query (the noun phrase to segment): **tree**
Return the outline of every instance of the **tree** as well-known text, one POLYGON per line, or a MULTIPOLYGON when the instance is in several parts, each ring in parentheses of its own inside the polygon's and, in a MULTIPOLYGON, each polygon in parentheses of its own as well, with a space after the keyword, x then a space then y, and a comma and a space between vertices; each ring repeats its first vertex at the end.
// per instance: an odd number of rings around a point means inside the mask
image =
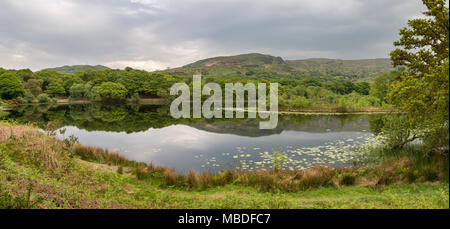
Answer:
POLYGON ((21 69, 16 72, 17 77, 21 79, 26 82, 27 81, 30 79, 35 78, 34 73, 29 69, 21 69))
POLYGON ((25 91, 24 86, 22 82, 14 73, 10 72, 6 72, 0 75, 0 98, 5 99, 12 99, 23 95, 25 91))
POLYGON ((363 95, 368 95, 370 90, 370 84, 368 82, 362 81, 364 82, 357 82, 355 85, 355 91, 360 94, 363 95))
POLYGON ((76 76, 71 75, 64 80, 63 85, 64 88, 66 92, 70 93, 70 88, 75 84, 83 84, 84 82, 80 77, 75 75, 76 76))
POLYGON ((127 90, 122 84, 118 83, 108 82, 103 82, 97 89, 97 93, 103 101, 104 100, 123 100, 125 99, 127 94, 127 90))
POLYGON ((407 111, 408 117, 403 124, 407 125, 408 132, 415 132, 407 137, 402 145, 417 138, 432 142, 436 139, 447 139, 445 145, 432 144, 433 149, 445 147, 448 153, 449 103, 449 11, 444 0, 422 0, 428 10, 424 12, 425 18, 413 19, 408 21, 409 27, 400 30, 401 37, 399 41, 394 42, 394 45, 400 47, 390 53, 392 61, 395 66, 404 65, 408 67, 408 70, 394 77, 388 96, 390 102, 407 111))
POLYGON ((421 77, 416 77, 408 75, 401 75, 399 80, 392 82, 391 90, 388 95, 391 102, 406 110, 410 115, 409 121, 411 126, 414 126, 418 123, 428 123, 427 128, 434 127, 438 128, 440 126, 444 123, 449 121, 449 62, 447 59, 442 65, 431 68, 428 73, 421 77))
POLYGON ((25 88, 25 89, 29 90, 35 97, 42 93, 41 84, 41 82, 35 79, 30 79, 24 84, 25 88))
POLYGON ((401 37, 400 40, 394 42, 394 45, 399 47, 390 53, 391 59, 394 66, 408 66, 409 70, 412 75, 420 75, 422 76, 430 71, 430 67, 443 64, 449 57, 449 11, 445 0, 422 0, 427 9, 423 14, 427 17, 414 19, 408 21, 408 27, 401 29, 400 32, 401 37))
POLYGON ((80 98, 84 97, 85 89, 85 88, 84 84, 80 83, 76 83, 78 84, 73 84, 70 88, 70 96, 73 98, 80 98))
POLYGON ((392 80, 395 73, 383 73, 383 74, 376 76, 374 80, 371 85, 369 95, 373 96, 379 100, 381 104, 386 103, 387 101, 387 94, 392 80))
POLYGON ((42 83, 42 89, 45 91, 50 83, 54 81, 58 81, 62 79, 63 74, 60 73, 55 71, 49 70, 44 70, 36 73, 38 80, 40 80, 42 83))
POLYGON ((58 95, 63 95, 65 94, 65 90, 61 83, 60 83, 57 81, 51 81, 47 86, 46 93, 47 93, 53 96, 58 95))

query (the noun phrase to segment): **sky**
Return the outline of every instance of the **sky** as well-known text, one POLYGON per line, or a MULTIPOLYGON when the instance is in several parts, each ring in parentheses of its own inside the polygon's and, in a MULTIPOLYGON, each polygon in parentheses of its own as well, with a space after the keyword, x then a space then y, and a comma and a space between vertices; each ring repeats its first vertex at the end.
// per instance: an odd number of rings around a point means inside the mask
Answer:
POLYGON ((393 41, 399 38, 399 29, 407 25, 407 20, 420 16, 425 9, 420 0, 211 0, 0 0, 0 67, 11 69, 29 68, 34 71, 45 68, 79 64, 103 65, 113 68, 123 68, 127 66, 150 71, 182 66, 204 58, 251 53, 262 53, 289 59, 322 58, 353 59, 378 58, 387 58, 393 49, 393 41))

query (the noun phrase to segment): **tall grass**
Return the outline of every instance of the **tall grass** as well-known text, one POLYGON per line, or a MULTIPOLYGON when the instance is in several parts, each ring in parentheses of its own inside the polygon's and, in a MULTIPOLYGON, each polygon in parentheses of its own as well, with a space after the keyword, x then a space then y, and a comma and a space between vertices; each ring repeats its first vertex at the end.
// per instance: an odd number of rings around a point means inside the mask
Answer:
POLYGON ((116 152, 109 151, 108 149, 104 149, 99 147, 88 146, 84 146, 79 144, 74 145, 72 150, 73 154, 79 156, 83 160, 104 164, 113 165, 130 166, 135 167, 145 165, 145 163, 140 163, 135 161, 131 161, 125 158, 124 156, 120 155, 116 152))

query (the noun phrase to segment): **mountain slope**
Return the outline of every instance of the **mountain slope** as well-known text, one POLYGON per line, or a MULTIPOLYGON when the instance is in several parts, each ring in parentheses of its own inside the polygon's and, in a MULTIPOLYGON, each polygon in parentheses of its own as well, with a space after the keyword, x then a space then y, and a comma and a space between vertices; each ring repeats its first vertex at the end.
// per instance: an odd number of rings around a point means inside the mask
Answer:
POLYGON ((65 74, 73 74, 91 69, 92 70, 100 70, 109 69, 108 67, 101 65, 77 65, 67 66, 67 65, 65 66, 52 68, 42 69, 45 70, 51 70, 59 72, 65 74))
POLYGON ((330 59, 322 58, 311 58, 313 59, 297 60, 287 60, 286 63, 297 71, 316 74, 320 75, 341 76, 356 76, 369 77, 377 75, 381 73, 389 71, 394 70, 390 62, 390 59, 386 58, 351 60, 330 59))
POLYGON ((317 58, 300 60, 283 60, 282 58, 263 54, 254 53, 231 56, 224 56, 205 59, 180 67, 163 71, 168 74, 189 76, 196 73, 201 73, 205 76, 230 77, 242 76, 251 77, 265 76, 269 75, 273 77, 274 75, 279 77, 288 76, 298 77, 301 76, 338 76, 350 79, 361 80, 371 79, 375 76, 384 72, 388 72, 394 69, 391 64, 389 59, 385 58, 373 59, 351 60, 317 58))
POLYGON ((288 73, 294 71, 291 67, 287 65, 285 61, 280 57, 275 57, 273 56, 255 53, 248 54, 244 54, 233 56, 223 56, 205 59, 181 67, 162 71, 168 74, 188 76, 197 73, 201 73, 205 76, 232 77, 235 76, 250 76, 258 72, 288 73))

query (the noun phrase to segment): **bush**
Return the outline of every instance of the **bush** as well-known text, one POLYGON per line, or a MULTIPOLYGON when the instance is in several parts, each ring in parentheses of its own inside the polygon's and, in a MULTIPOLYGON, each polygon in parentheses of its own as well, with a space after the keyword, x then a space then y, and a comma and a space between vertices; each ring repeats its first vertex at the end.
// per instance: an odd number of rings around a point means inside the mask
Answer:
POLYGON ((108 82, 104 82, 95 90, 102 100, 123 100, 125 99, 127 94, 127 90, 122 84, 118 83, 108 82))
POLYGON ((130 99, 132 101, 130 102, 139 103, 140 99, 140 97, 138 93, 134 93, 131 97, 130 99))
POLYGON ((84 84, 80 83, 76 84, 73 84, 70 88, 70 96, 73 98, 80 98, 84 97, 84 94, 86 90, 84 84))
POLYGON ((21 103, 31 103, 35 102, 35 97, 30 91, 26 90, 24 96, 18 98, 20 104, 21 103))
POLYGON ((306 107, 310 107, 312 104, 313 103, 306 98, 302 96, 298 96, 300 97, 296 97, 291 103, 292 106, 302 108, 306 107))
POLYGON ((118 174, 123 174, 123 166, 121 165, 119 165, 117 171, 118 174))
POLYGON ((13 73, 9 72, 5 72, 7 73, 0 74, 0 98, 7 99, 12 99, 23 95, 25 91, 23 82, 13 73))
POLYGON ((51 98, 48 95, 44 93, 37 96, 37 98, 38 102, 41 103, 48 103, 52 102, 51 98))
POLYGON ((26 99, 23 97, 19 97, 18 96, 17 101, 19 104, 24 104, 28 103, 26 99))
POLYGON ((188 187, 193 188, 197 187, 199 183, 199 180, 198 175, 195 170, 191 169, 188 174, 186 179, 186 183, 188 187))
POLYGON ((355 183, 356 179, 356 174, 352 172, 344 172, 341 177, 340 180, 340 184, 345 185, 353 185, 355 183))
POLYGON ((3 190, 0 183, 0 209, 26 209, 35 208, 37 204, 41 202, 42 200, 43 199, 39 198, 35 201, 31 201, 31 194, 33 187, 32 183, 29 183, 26 188, 26 193, 21 194, 16 196, 14 196, 9 192, 7 190, 3 190))
POLYGON ((166 169, 164 173, 164 182, 165 186, 178 186, 183 184, 183 179, 184 177, 176 173, 170 169, 166 169))

